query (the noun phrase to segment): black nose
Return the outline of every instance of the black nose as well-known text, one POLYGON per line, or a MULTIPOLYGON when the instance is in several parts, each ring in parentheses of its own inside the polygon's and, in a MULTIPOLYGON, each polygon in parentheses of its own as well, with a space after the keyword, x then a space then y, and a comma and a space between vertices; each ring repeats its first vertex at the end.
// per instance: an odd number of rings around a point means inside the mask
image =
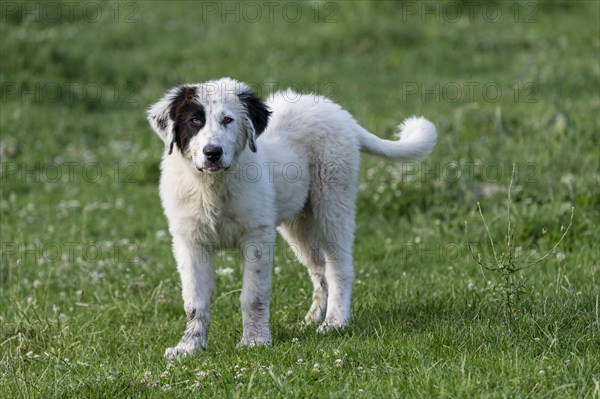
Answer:
POLYGON ((213 145, 208 145, 203 148, 203 153, 209 161, 214 162, 218 161, 221 157, 223 153, 223 150, 221 146, 213 145))

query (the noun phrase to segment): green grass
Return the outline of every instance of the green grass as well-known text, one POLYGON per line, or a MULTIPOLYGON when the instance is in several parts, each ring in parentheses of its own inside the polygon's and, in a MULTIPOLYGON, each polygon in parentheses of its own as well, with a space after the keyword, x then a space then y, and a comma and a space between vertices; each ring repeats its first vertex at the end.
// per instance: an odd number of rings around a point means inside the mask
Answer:
POLYGON ((1 136, 0 397, 305 397, 600 398, 599 187, 600 75, 598 2, 501 2, 501 15, 468 2, 432 3, 426 11, 419 3, 374 2, 302 3, 300 17, 282 3, 258 18, 239 2, 224 23, 209 3, 152 1, 115 3, 33 3, 2 2, 0 25, 1 136), (355 254, 356 272, 351 327, 322 336, 297 326, 309 306, 311 285, 305 271, 279 241, 271 306, 274 346, 247 350, 234 347, 241 335, 239 300, 241 271, 234 252, 223 253, 216 267, 235 270, 218 278, 208 352, 172 362, 162 358, 164 348, 177 342, 185 323, 176 272, 157 191, 158 169, 162 144, 145 121, 145 109, 172 85, 218 78, 225 75, 249 82, 267 96, 271 83, 329 95, 351 112, 368 130, 389 138, 403 117, 421 113, 436 123, 440 135, 436 149, 424 163, 403 165, 364 156, 361 174, 355 254), (520 275, 530 284, 521 299, 513 335, 508 333, 495 275, 481 272, 465 247, 464 222, 468 220, 471 238, 485 250, 485 230, 476 210, 479 201, 496 241, 503 243, 507 194, 513 161, 518 164, 513 193, 515 241, 525 257, 551 249, 575 206, 574 225, 553 257, 520 275))

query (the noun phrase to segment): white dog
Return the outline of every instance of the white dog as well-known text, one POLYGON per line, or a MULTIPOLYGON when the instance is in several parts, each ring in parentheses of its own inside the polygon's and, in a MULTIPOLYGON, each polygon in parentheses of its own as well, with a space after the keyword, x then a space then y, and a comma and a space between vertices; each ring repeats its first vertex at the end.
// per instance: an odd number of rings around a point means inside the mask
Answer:
POLYGON ((243 283, 241 297, 243 333, 240 345, 270 344, 269 308, 273 254, 277 228, 294 250, 300 262, 307 266, 314 288, 311 305, 304 323, 320 323, 319 332, 346 326, 349 320, 353 275, 353 244, 355 225, 355 209, 360 151, 402 161, 417 160, 427 155, 436 143, 436 127, 424 118, 411 117, 400 125, 399 141, 383 140, 365 130, 340 106, 325 98, 315 95, 300 95, 289 90, 272 95, 269 101, 264 102, 244 84, 228 78, 204 83, 184 85, 172 89, 148 111, 148 121, 166 144, 161 166, 160 195, 173 241, 173 250, 181 280, 187 327, 179 343, 165 352, 166 358, 206 349, 210 315, 211 295, 215 285, 214 254, 218 249, 239 248, 243 258, 243 283))

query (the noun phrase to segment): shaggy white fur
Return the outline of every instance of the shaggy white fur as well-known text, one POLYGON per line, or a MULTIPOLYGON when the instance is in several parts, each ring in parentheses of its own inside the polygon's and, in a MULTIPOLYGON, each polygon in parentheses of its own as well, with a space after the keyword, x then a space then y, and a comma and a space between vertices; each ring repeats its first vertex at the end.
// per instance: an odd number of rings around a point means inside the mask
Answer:
POLYGON ((175 87, 148 110, 148 120, 166 144, 161 166, 160 195, 173 240, 173 251, 181 278, 184 307, 188 318, 186 331, 177 346, 166 349, 165 356, 170 357, 206 348, 211 298, 215 283, 214 262, 215 251, 224 248, 240 248, 244 266, 241 299, 243 326, 241 345, 269 344, 271 340, 269 321, 269 302, 276 227, 289 243, 300 261, 307 267, 314 286, 311 306, 304 320, 306 324, 319 322, 318 332, 346 326, 349 320, 352 285, 354 276, 352 255, 355 225, 355 209, 360 151, 403 161, 420 159, 431 151, 436 141, 436 127, 424 118, 411 117, 399 125, 399 141, 383 140, 363 129, 351 115, 329 99, 312 94, 300 95, 290 91, 276 93, 265 103, 244 84, 231 79, 175 87))

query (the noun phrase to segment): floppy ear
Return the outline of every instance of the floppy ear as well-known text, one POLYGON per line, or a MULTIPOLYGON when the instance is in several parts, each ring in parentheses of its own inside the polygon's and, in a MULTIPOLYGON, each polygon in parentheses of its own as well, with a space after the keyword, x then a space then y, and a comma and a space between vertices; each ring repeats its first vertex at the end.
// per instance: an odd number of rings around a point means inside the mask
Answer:
POLYGON ((172 88, 163 96, 163 98, 149 108, 147 112, 147 118, 151 126, 159 136, 165 142, 165 148, 169 148, 168 154, 171 155, 175 141, 175 121, 178 109, 195 94, 195 88, 185 85, 172 88))
POLYGON ((254 127, 253 124, 248 116, 244 116, 244 122, 245 130, 247 135, 248 145, 251 151, 255 153, 257 150, 256 141, 257 135, 254 127))
POLYGON ((261 98, 253 92, 249 91, 245 91, 237 95, 244 106, 246 113, 246 120, 247 130, 249 137, 249 146, 252 152, 256 152, 256 138, 264 131, 267 126, 271 112, 261 98))

